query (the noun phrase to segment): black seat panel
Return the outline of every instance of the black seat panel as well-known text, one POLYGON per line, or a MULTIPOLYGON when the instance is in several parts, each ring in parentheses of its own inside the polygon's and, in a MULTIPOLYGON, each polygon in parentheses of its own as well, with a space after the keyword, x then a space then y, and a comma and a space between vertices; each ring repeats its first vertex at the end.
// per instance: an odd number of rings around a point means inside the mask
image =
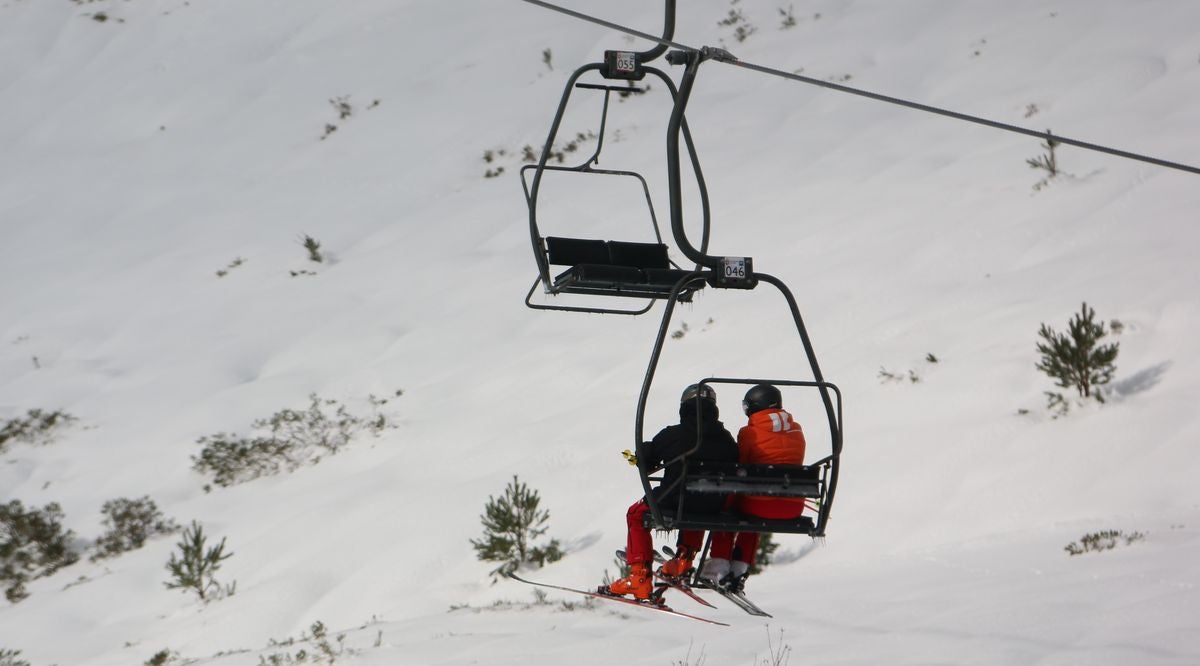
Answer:
POLYGON ((666 269, 669 265, 666 246, 662 244, 615 241, 609 241, 608 245, 610 262, 615 265, 622 265, 643 268, 666 269))
POLYGON ((555 237, 547 237, 545 240, 549 264, 573 266, 580 264, 594 264, 599 265, 610 264, 608 244, 602 240, 579 239, 555 237))

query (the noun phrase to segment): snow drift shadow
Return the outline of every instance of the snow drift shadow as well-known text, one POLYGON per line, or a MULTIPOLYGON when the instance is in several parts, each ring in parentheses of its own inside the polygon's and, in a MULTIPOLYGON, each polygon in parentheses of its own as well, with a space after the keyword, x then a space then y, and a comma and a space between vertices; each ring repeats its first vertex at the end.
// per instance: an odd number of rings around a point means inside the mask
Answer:
POLYGON ((772 564, 789 564, 797 561, 815 551, 820 544, 818 540, 813 539, 803 546, 794 550, 788 549, 772 555, 772 564))
POLYGON ((1119 399, 1151 389, 1159 383, 1169 367, 1171 366, 1171 362, 1167 361, 1142 370, 1125 379, 1112 383, 1113 396, 1119 399))
POLYGON ((570 540, 563 544, 563 550, 564 554, 579 552, 599 542, 602 538, 602 532, 593 532, 570 540))

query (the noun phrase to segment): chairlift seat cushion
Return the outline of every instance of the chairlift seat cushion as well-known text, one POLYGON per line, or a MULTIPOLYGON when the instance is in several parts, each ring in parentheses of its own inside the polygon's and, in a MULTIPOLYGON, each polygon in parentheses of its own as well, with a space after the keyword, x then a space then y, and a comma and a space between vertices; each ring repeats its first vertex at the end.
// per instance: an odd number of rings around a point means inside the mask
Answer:
POLYGON ((690 465, 684 483, 688 493, 732 493, 784 497, 822 497, 823 490, 819 466, 807 466, 756 464, 741 464, 705 461, 696 461, 690 465))
POLYGON ((666 245, 659 243, 645 243, 618 241, 610 241, 608 245, 610 260, 613 265, 631 266, 648 269, 668 269, 669 265, 666 245))
POLYGON ((545 238, 549 264, 572 266, 582 264, 590 264, 605 265, 610 263, 608 244, 602 240, 579 239, 555 237, 549 237, 545 238))

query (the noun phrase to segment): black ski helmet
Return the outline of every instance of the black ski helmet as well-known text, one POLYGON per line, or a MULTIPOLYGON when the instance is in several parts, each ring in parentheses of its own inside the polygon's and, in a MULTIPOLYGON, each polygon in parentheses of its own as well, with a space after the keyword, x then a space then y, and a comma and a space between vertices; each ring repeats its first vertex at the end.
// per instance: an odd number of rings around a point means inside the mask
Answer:
POLYGON ((680 403, 685 403, 696 400, 698 396, 703 401, 716 404, 716 394, 714 389, 708 385, 694 384, 686 387, 681 396, 680 403))
POLYGON ((765 409, 772 408, 782 408, 782 398, 779 389, 769 384, 758 384, 749 389, 745 395, 742 404, 744 412, 748 416, 765 409))

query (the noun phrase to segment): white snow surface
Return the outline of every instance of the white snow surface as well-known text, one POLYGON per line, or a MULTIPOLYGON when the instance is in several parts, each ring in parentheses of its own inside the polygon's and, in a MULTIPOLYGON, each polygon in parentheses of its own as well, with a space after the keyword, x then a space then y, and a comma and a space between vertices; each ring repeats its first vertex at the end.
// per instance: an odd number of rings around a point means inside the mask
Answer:
MULTIPOLYGON (((760 664, 782 640, 792 664, 1200 664, 1200 348, 1199 177, 1067 146, 1057 150, 1063 174, 1037 191, 1039 141, 715 63, 702 65, 689 113, 713 203, 713 254, 748 256, 794 290, 825 375, 845 393, 845 455, 827 541, 780 535, 777 561, 747 587, 774 619, 754 619, 719 599, 714 611, 680 598, 675 606, 732 624, 727 629, 602 602, 568 611, 569 594, 535 605, 531 587, 492 580, 467 541, 482 534, 478 514, 515 474, 538 491, 567 557, 527 576, 579 588, 598 584, 624 541, 624 512, 642 488, 618 452, 633 445, 635 406, 663 306, 639 318, 538 312, 521 305, 535 271, 518 171, 522 146, 541 147, 568 73, 611 48, 648 48, 648 43, 515 0, 258 0, 0 0, 0 421, 37 409, 63 409, 80 420, 47 445, 12 444, 0 460, 0 501, 61 505, 81 551, 100 535, 103 502, 147 495, 180 524, 196 520, 233 552, 217 576, 237 593, 208 604, 164 585, 175 536, 107 561, 82 561, 30 584, 27 600, 0 604, 0 645, 36 666, 143 664, 163 648, 192 664, 255 664, 306 647, 275 645, 321 621, 346 642, 337 664, 760 664), (393 396, 383 410, 398 426, 295 472, 210 491, 192 465, 201 435, 235 431, 315 393, 367 414, 367 395, 393 396), (1062 329, 1083 301, 1124 326, 1110 399, 1053 420, 1043 404, 1054 383, 1035 369, 1038 325, 1062 329), (1064 546, 1106 528, 1146 535, 1131 545, 1072 558, 1064 546), (318 238, 327 261, 310 263, 299 241, 318 238), (329 100, 348 95, 354 115, 340 120, 329 100), (880 369, 921 381, 883 382, 880 369)), ((681 1, 677 41, 725 47, 746 61, 1192 165, 1200 163, 1200 4, 1175 0, 853 1, 681 1), (758 30, 739 43, 720 21, 738 8, 758 30), (782 30, 780 9, 789 5, 797 25, 782 30)), ((651 393, 647 429, 671 423, 680 387, 707 376, 812 377, 782 299, 765 290, 703 293, 678 312, 651 393)), ((645 241, 650 229, 637 190, 548 176, 544 189, 545 234, 645 241)), ((650 180, 660 220, 666 223, 666 90, 654 80, 647 97, 613 103, 601 166, 641 170, 650 180)), ((563 3, 653 33, 663 22, 658 2, 563 3)), ((829 449, 823 420, 807 396, 787 394, 817 457, 829 449)), ((563 123, 564 137, 596 129, 598 97, 580 93, 563 123)), ((740 390, 726 387, 719 400, 726 425, 741 426, 740 390)), ((690 184, 685 211, 693 231, 698 207, 690 184)))

